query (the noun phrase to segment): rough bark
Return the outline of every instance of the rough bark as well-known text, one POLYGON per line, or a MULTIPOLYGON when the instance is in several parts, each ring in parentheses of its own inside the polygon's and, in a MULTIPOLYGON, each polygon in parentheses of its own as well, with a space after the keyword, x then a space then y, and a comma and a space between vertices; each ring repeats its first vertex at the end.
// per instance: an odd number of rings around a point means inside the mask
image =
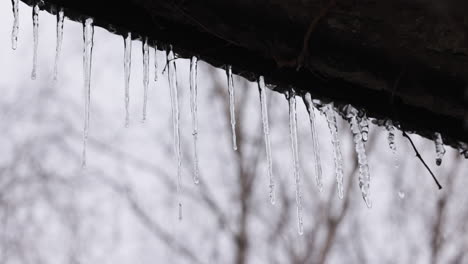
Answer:
MULTIPOLYGON (((94 17, 96 24, 118 34, 130 31, 136 36, 147 36, 162 48, 168 44, 173 44, 178 56, 187 58, 194 55, 216 67, 233 64, 233 71, 251 80, 255 80, 259 75, 264 75, 267 82, 276 86, 272 89, 281 92, 293 87, 300 93, 309 92, 315 97, 326 102, 333 101, 338 107, 349 103, 366 110, 369 116, 382 120, 388 117, 400 124, 401 128, 431 138, 436 131, 442 133, 445 143, 457 147, 460 142, 468 142, 467 112, 468 104, 468 20, 465 15, 468 11, 468 2, 461 0, 334 0, 272 0, 177 0, 45 0, 42 8, 54 13, 57 6, 65 7, 66 16, 74 20, 79 20, 86 16, 94 17)), ((31 5, 34 0, 22 0, 31 5)))

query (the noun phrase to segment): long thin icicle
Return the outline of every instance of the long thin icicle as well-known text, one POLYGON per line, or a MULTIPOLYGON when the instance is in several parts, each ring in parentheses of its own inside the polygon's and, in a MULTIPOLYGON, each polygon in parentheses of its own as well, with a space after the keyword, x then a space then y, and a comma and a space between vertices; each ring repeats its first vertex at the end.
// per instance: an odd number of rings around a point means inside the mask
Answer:
POLYGON ((12 49, 15 50, 16 50, 17 46, 18 35, 19 29, 19 0, 12 0, 12 8, 14 19, 13 24, 11 37, 12 39, 12 49))
POLYGON ((144 122, 146 121, 147 111, 148 92, 149 80, 149 54, 148 37, 146 37, 142 45, 143 61, 143 79, 144 91, 143 108, 143 112, 142 121, 144 122))
POLYGON ((397 168, 399 167, 399 163, 397 153, 396 141, 395 134, 395 128, 391 120, 387 120, 385 123, 385 127, 388 133, 388 138, 387 136, 389 147, 391 150, 394 157, 395 167, 397 168))
POLYGON ((176 65, 175 60, 175 56, 172 49, 171 45, 167 54, 168 74, 168 78, 170 90, 171 104, 173 125, 174 135, 174 150, 176 155, 177 163, 177 193, 179 209, 179 220, 183 219, 182 218, 182 206, 180 194, 181 190, 181 159, 180 140, 179 119, 180 117, 179 110, 177 80, 176 65))
POLYGON ((269 133, 269 123, 267 103, 266 93, 266 89, 263 75, 258 78, 258 87, 260 96, 261 112, 263 128, 264 137, 266 152, 267 161, 268 167, 269 189, 269 196, 271 204, 275 204, 275 194, 274 179, 272 167, 272 159, 270 139, 269 133))
POLYGON ((92 18, 87 18, 83 25, 83 39, 84 43, 83 54, 83 61, 84 83, 85 109, 83 140, 82 167, 86 167, 86 148, 89 131, 90 106, 91 90, 91 75, 92 57, 92 53, 94 41, 94 27, 92 18))
POLYGON ((232 66, 228 65, 226 69, 228 88, 229 98, 230 116, 231 122, 232 138, 233 150, 237 150, 236 128, 235 105, 235 98, 234 85, 232 71, 232 66))
POLYGON ((131 60, 132 42, 131 34, 132 33, 128 32, 126 37, 124 37, 124 71, 125 93, 125 127, 129 127, 129 122, 130 116, 129 110, 130 94, 129 96, 130 88, 131 64, 131 60))
POLYGON ((315 122, 315 116, 313 104, 312 99, 310 93, 306 93, 303 98, 305 104, 308 112, 309 114, 310 125, 311 129, 311 133, 313 145, 314 163, 316 182, 320 192, 323 188, 322 176, 322 172, 320 156, 320 149, 318 141, 318 137, 315 122))
POLYGON ((33 7, 32 20, 33 18, 33 66, 31 76, 31 80, 35 80, 37 76, 37 59, 38 53, 37 55, 39 36, 39 14, 40 8, 39 10, 39 5, 36 3, 33 7))
POLYGON ((336 119, 336 114, 331 103, 324 106, 323 110, 326 116, 329 129, 332 137, 331 139, 333 147, 333 151, 335 167, 335 172, 337 184, 337 190, 339 198, 342 199, 344 190, 343 185, 343 162, 339 137, 338 132, 338 127, 336 119))
POLYGON ((295 94, 294 90, 291 90, 288 95, 289 109, 289 117, 290 139, 291 147, 293 159, 293 168, 295 181, 296 195, 297 210, 298 224, 298 232, 301 236, 303 233, 303 212, 302 203, 301 180, 300 172, 299 155, 297 133, 297 125, 296 102, 295 94))
POLYGON ((441 165, 444 154, 445 156, 446 151, 444 146, 442 137, 440 133, 436 131, 435 136, 435 140, 436 158, 436 165, 439 166, 441 165))
POLYGON ((56 39, 56 53, 54 67, 54 80, 57 80, 58 76, 58 67, 61 49, 63 37, 64 17, 64 9, 62 8, 61 7, 57 13, 57 18, 56 39))
POLYGON ((158 67, 157 55, 158 51, 157 53, 158 48, 157 50, 157 45, 155 45, 154 50, 154 66, 155 74, 154 81, 157 82, 158 80, 158 67))
POLYGON ((359 171, 359 185, 364 200, 370 209, 372 205, 370 198, 370 184, 371 178, 370 176, 368 163, 361 131, 357 118, 358 110, 351 105, 347 105, 345 109, 346 113, 346 117, 350 125, 352 132, 353 136, 353 140, 355 144, 355 149, 358 157, 359 171))
POLYGON ((199 184, 199 171, 198 152, 197 147, 198 131, 197 108, 197 67, 198 59, 196 56, 192 56, 190 64, 190 103, 192 123, 193 147, 193 180, 195 184, 199 184))

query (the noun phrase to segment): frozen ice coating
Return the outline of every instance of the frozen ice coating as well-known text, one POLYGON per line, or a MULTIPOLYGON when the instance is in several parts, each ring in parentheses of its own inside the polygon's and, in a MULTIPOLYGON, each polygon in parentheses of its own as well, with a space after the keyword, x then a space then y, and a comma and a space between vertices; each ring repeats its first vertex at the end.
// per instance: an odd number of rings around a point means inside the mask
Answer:
POLYGON ((129 32, 125 38, 124 36, 124 71, 125 93, 125 127, 129 127, 129 103, 130 99, 129 92, 130 86, 131 64, 131 58, 132 44, 131 33, 129 32))
POLYGON ((301 236, 303 233, 303 213, 302 202, 301 181, 300 172, 299 155, 297 133, 297 123, 296 104, 295 91, 291 90, 288 94, 289 112, 289 117, 290 139, 291 148, 293 159, 293 170, 295 182, 296 194, 297 211, 298 223, 298 232, 301 236))
POLYGON ((357 118, 358 110, 351 105, 347 105, 345 108, 346 117, 350 125, 352 132, 353 136, 353 140, 355 144, 355 149, 358 157, 359 173, 359 185, 364 200, 370 209, 372 205, 370 198, 370 182, 371 178, 370 176, 368 163, 361 131, 357 118))
POLYGON ((395 167, 399 167, 399 163, 397 155, 396 141, 395 134, 395 128, 391 120, 387 120, 385 123, 385 127, 388 133, 388 138, 387 136, 389 147, 391 150, 394 157, 395 167))
POLYGON ((19 0, 12 0, 12 8, 14 20, 13 21, 12 32, 11 36, 12 40, 12 49, 15 50, 16 50, 17 46, 18 35, 19 29, 19 0))
POLYGON ((37 56, 39 32, 39 14, 40 8, 39 10, 39 5, 36 3, 33 7, 33 12, 32 16, 33 22, 33 66, 31 76, 31 80, 35 80, 37 76, 37 56))
POLYGON ((326 104, 323 108, 331 135, 331 139, 333 147, 333 152, 335 167, 335 172, 337 184, 337 190, 339 198, 342 199, 343 197, 343 162, 340 143, 338 132, 338 127, 336 119, 336 114, 334 110, 332 104, 326 104))
POLYGON ((443 157, 446 151, 444 146, 442 137, 440 133, 436 131, 435 136, 435 140, 436 158, 436 165, 439 166, 441 165, 443 157))
POLYGON ((264 138, 266 151, 267 165, 268 169, 267 170, 269 181, 269 196, 271 204, 275 204, 275 199, 274 180, 272 168, 272 161, 271 148, 269 132, 269 124, 266 91, 264 77, 260 76, 258 80, 258 85, 260 97, 261 111, 264 138))
POLYGON ((94 32, 93 19, 89 18, 84 21, 83 27, 83 40, 84 44, 83 53, 83 63, 84 83, 85 111, 83 141, 82 166, 86 168, 86 148, 89 130, 90 105, 91 89, 91 74, 92 58, 93 42, 94 32))
POLYGON ((58 74, 58 67, 61 49, 63 37, 64 16, 64 9, 62 8, 61 7, 57 13, 57 18, 56 39, 56 51, 54 67, 54 80, 57 80, 58 74))
POLYGON ((237 150, 236 128, 235 105, 235 98, 234 87, 232 71, 232 66, 228 65, 226 69, 227 78, 228 86, 229 99, 230 115, 231 122, 232 138, 233 150, 237 150))
POLYGON ((179 219, 183 218, 182 217, 182 206, 180 197, 181 185, 181 160, 180 139, 179 120, 180 118, 178 100, 177 75, 176 70, 175 56, 172 49, 171 45, 167 54, 168 76, 169 85, 170 91, 171 104, 173 125, 174 135, 174 149, 177 161, 177 192, 179 208, 179 219))
POLYGON ((309 116, 313 146, 314 164, 315 173, 316 181, 318 187, 321 192, 323 188, 322 176, 322 172, 320 156, 320 149, 319 147, 317 131, 315 123, 315 116, 313 104, 312 99, 310 93, 306 93, 303 98, 305 104, 308 112, 309 116))
POLYGON ((199 184, 199 171, 198 152, 197 147, 198 131, 197 108, 197 67, 198 59, 196 56, 192 56, 190 64, 190 103, 192 123, 193 147, 193 180, 195 184, 199 184))
POLYGON ((147 113, 148 90, 149 80, 149 52, 148 39, 147 36, 142 44, 143 62, 143 83, 144 89, 143 110, 143 114, 142 119, 143 123, 146 119, 147 113))
POLYGON ((157 45, 155 45, 154 50, 154 65, 155 75, 154 80, 155 82, 158 81, 158 69, 157 54, 157 45))

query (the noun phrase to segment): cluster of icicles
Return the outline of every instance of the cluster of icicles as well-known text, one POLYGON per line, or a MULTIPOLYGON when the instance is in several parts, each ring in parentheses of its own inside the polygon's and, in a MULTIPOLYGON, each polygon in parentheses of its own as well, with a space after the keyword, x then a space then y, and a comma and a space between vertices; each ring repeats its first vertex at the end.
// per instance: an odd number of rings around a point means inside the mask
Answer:
MULTIPOLYGON (((331 141, 333 148, 334 163, 338 197, 343 198, 343 164, 335 110, 333 104, 322 104, 313 102, 310 92, 301 96, 309 114, 311 132, 313 148, 314 170, 317 185, 319 190, 323 189, 319 144, 316 130, 314 108, 318 110, 325 115, 331 135, 331 141)), ((370 183, 371 179, 365 147, 368 137, 369 128, 368 119, 363 111, 357 109, 350 105, 345 105, 343 111, 352 131, 359 168, 359 186, 364 200, 369 209, 372 205, 370 195, 370 183)), ((178 89, 176 75, 176 57, 170 45, 167 51, 167 72, 170 92, 174 137, 174 147, 177 163, 177 192, 179 219, 182 219, 181 188, 181 168, 182 162, 180 141, 178 89)), ((85 112, 83 138, 82 167, 86 167, 86 147, 89 129, 91 86, 91 73, 94 27, 92 18, 86 18, 83 23, 83 60, 84 80, 85 112)), ((298 223, 298 230, 301 235, 303 230, 301 179, 298 144, 296 108, 296 92, 292 89, 285 94, 289 104, 289 119, 290 141, 293 163, 293 173, 295 181, 298 223)), ((260 76, 258 81, 261 115, 266 153, 267 171, 269 182, 269 198, 271 203, 275 205, 275 183, 271 150, 266 88, 264 77, 260 76)), ((197 67, 198 57, 192 56, 190 63, 190 104, 192 123, 193 147, 193 180, 195 184, 199 184, 199 175, 197 147, 198 130, 197 125, 197 67)), ((129 90, 131 59, 131 32, 124 37, 125 126, 129 126, 129 90)), ((237 151, 235 112, 235 92, 231 65, 227 65, 226 70, 229 99, 233 149, 237 151)), ((149 79, 149 51, 148 38, 144 38, 143 43, 143 73, 144 95, 142 120, 145 122, 149 79)), ((60 8, 57 13, 57 35, 54 79, 57 78, 60 54, 63 36, 64 10, 60 8)), ((31 78, 36 79, 39 17, 39 7, 36 3, 33 8, 33 24, 34 44, 33 67, 31 78)), ((395 165, 399 165, 396 158, 395 127, 391 120, 386 120, 385 125, 388 132, 388 142, 395 158, 395 165)), ((12 34, 12 48, 16 50, 18 31, 18 0, 12 0, 14 18, 12 34)), ((440 166, 445 150, 440 133, 435 133, 436 156, 436 164, 440 166)), ((158 66, 155 59, 155 81, 158 80, 158 66)))

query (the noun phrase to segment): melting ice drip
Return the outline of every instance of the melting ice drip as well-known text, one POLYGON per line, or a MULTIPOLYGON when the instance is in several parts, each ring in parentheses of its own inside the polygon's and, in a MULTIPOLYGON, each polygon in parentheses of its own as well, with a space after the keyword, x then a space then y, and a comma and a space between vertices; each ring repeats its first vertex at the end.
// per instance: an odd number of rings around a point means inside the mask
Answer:
POLYGON ((181 161, 180 138, 180 134, 179 121, 180 117, 179 108, 178 98, 177 77, 176 69, 175 56, 171 45, 167 54, 168 76, 169 85, 170 91, 171 103, 172 115, 174 134, 174 148, 176 156, 177 162, 177 191, 179 211, 179 220, 183 219, 182 218, 182 206, 180 194, 181 190, 181 161))
POLYGON ((235 105, 235 98, 234 85, 232 71, 232 66, 228 65, 226 69, 227 80, 228 86, 229 99, 230 115, 231 122, 232 138, 233 150, 237 150, 236 128, 235 105))
POLYGON ((298 232, 301 236, 303 233, 303 214, 301 184, 300 170, 299 157, 298 143, 297 134, 297 123, 296 104, 295 91, 291 90, 287 95, 289 106, 289 118, 290 138, 291 148, 293 159, 293 169, 295 182, 296 192, 297 213, 298 221, 298 232))
POLYGON ((33 66, 31 76, 31 80, 35 80, 37 76, 37 56, 38 56, 37 52, 38 48, 39 28, 39 14, 40 8, 39 10, 39 5, 36 3, 33 7, 32 20, 33 18, 33 66))
POLYGON ((190 103, 192 122, 193 147, 193 180, 195 184, 199 184, 199 169, 198 154, 197 145, 198 131, 197 108, 197 67, 198 59, 196 56, 192 56, 190 64, 190 103))
POLYGON ((435 136, 435 140, 436 158, 436 165, 439 166, 441 165, 443 157, 444 156, 446 152, 441 134, 438 132, 436 132, 434 136, 435 136))
POLYGON ((322 171, 320 157, 320 150, 318 141, 318 137, 315 122, 315 116, 313 104, 312 99, 310 93, 306 93, 303 97, 303 100, 306 106, 309 116, 313 146, 314 163, 316 182, 320 192, 323 188, 322 175, 322 171))
POLYGON ((269 196, 271 204, 275 204, 274 179, 272 169, 272 160, 271 149, 270 138, 268 113, 266 93, 266 89, 263 75, 258 78, 258 87, 260 96, 261 112, 263 128, 264 137, 266 152, 267 161, 268 167, 269 189, 269 196))
POLYGON ((13 24, 11 37, 12 39, 12 49, 15 50, 16 50, 17 46, 18 35, 19 29, 19 0, 12 0, 12 8, 14 19, 13 24))
POLYGON ((143 107, 143 111, 142 122, 146 122, 147 110, 148 93, 149 79, 149 54, 148 37, 145 37, 144 41, 142 45, 143 61, 143 78, 144 92, 143 107))
POLYGON ((355 149, 358 157, 359 171, 359 185, 364 200, 369 208, 373 206, 370 199, 370 182, 371 178, 370 176, 368 163, 363 139, 360 126, 357 119, 358 110, 351 105, 347 105, 344 109, 346 114, 346 117, 350 125, 352 132, 355 145, 355 149))
POLYGON ((86 147, 88 138, 89 130, 90 105, 91 89, 91 76, 92 56, 94 32, 93 18, 88 18, 84 21, 83 28, 83 40, 84 44, 83 53, 83 62, 84 84, 85 110, 83 141, 82 166, 86 168, 86 147))
POLYGON ((125 127, 129 127, 129 103, 130 99, 129 92, 130 86, 131 64, 131 58, 132 42, 131 33, 129 32, 125 38, 124 36, 124 68, 125 96, 125 127))
POLYGON ((61 49, 63 37, 64 17, 64 9, 62 8, 61 7, 57 13, 57 18, 56 39, 56 53, 54 67, 54 80, 57 80, 58 74, 58 67, 60 56, 61 49))
POLYGON ((339 198, 342 199, 344 190, 343 185, 343 162, 338 131, 338 127, 336 119, 336 114, 334 110, 332 104, 326 104, 323 108, 331 135, 331 139, 333 147, 333 152, 335 167, 335 172, 337 184, 337 190, 339 198))

